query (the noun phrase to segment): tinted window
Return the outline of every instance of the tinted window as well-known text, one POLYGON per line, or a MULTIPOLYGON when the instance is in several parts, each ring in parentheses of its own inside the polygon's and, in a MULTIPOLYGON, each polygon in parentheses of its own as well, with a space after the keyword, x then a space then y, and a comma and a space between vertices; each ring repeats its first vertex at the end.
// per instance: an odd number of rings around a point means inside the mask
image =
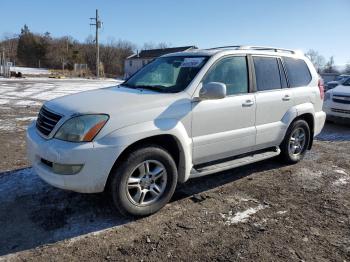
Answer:
POLYGON ((342 85, 346 86, 350 86, 350 78, 346 80, 342 85))
POLYGON ((256 78, 257 90, 260 91, 279 89, 281 88, 281 82, 279 70, 278 61, 276 58, 266 57, 253 57, 256 78))
POLYGON ((278 59, 278 63, 280 72, 280 76, 282 87, 283 88, 287 88, 288 86, 286 76, 282 63, 280 59, 278 59))
POLYGON ((286 57, 283 58, 285 64, 288 76, 288 79, 291 87, 298 87, 308 85, 311 80, 311 76, 308 67, 304 61, 300 59, 297 59, 286 57))
POLYGON ((227 95, 231 95, 235 94, 246 93, 248 92, 248 77, 247 64, 246 57, 240 57, 231 57, 225 58, 220 61, 211 68, 208 74, 204 77, 203 83, 216 82, 220 82, 226 84, 227 90, 227 95))

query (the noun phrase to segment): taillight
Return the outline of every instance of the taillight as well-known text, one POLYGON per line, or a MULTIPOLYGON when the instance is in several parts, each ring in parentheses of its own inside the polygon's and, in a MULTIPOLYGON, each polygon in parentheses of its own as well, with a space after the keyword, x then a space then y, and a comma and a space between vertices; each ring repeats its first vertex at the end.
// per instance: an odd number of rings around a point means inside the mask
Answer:
POLYGON ((320 97, 323 101, 324 97, 324 83, 323 79, 320 78, 318 81, 318 85, 320 93, 320 97))

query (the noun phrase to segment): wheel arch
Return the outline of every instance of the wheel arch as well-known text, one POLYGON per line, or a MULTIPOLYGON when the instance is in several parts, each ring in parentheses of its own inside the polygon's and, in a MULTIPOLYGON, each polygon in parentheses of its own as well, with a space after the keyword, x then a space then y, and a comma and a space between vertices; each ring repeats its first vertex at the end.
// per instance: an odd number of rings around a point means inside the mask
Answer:
POLYGON ((175 135, 171 134, 160 134, 142 138, 132 143, 126 147, 116 159, 112 168, 109 174, 106 182, 105 189, 109 187, 111 175, 114 171, 127 156, 132 152, 146 145, 155 145, 159 146, 163 148, 171 155, 175 162, 178 172, 178 181, 183 183, 186 179, 186 160, 185 151, 184 147, 179 139, 175 135))
POLYGON ((302 120, 306 121, 308 123, 310 130, 310 139, 308 147, 308 151, 309 150, 312 148, 314 135, 314 128, 315 124, 314 115, 311 113, 304 113, 295 118, 295 120, 293 122, 301 119, 302 120))

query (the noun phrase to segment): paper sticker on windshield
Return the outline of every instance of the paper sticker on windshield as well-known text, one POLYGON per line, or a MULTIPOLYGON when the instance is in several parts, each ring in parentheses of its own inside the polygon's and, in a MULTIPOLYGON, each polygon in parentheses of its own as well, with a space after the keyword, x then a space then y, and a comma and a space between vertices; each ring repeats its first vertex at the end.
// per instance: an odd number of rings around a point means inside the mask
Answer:
POLYGON ((200 66, 203 61, 206 58, 202 57, 192 57, 190 58, 185 58, 181 65, 181 67, 196 67, 200 66))

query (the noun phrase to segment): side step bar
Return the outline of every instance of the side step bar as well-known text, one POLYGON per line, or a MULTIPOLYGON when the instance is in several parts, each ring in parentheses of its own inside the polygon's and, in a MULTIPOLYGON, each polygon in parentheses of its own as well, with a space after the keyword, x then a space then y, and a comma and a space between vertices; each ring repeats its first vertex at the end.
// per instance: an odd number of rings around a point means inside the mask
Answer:
POLYGON ((190 178, 194 178, 204 176, 223 171, 227 170, 252 163, 260 161, 274 157, 280 154, 281 151, 279 147, 277 147, 269 151, 265 151, 260 153, 257 153, 232 160, 231 160, 217 164, 215 164, 195 169, 196 168, 192 168, 190 176, 190 178))

